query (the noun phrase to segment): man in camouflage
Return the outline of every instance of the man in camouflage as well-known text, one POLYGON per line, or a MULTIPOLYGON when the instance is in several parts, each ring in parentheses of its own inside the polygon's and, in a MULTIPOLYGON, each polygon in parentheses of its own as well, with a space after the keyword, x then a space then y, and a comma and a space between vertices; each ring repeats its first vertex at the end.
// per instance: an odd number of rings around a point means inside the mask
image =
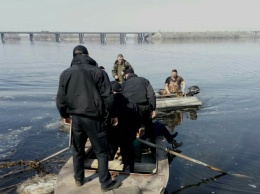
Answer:
POLYGON ((116 61, 115 61, 112 71, 112 75, 115 79, 117 81, 121 83, 122 83, 123 79, 122 74, 123 74, 123 70, 128 68, 132 67, 129 62, 125 60, 122 54, 119 54, 116 61))

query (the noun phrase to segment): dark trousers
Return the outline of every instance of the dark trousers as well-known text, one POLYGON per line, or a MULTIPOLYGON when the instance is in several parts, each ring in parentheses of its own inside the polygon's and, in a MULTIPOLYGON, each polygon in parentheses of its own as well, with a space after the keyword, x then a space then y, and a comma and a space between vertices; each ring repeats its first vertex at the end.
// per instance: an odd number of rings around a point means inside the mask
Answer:
POLYGON ((84 180, 84 168, 85 146, 86 142, 88 138, 89 138, 98 161, 98 168, 99 180, 101 184, 101 187, 105 187, 110 184, 112 180, 110 174, 108 170, 108 150, 107 133, 103 126, 103 122, 94 120, 89 118, 73 115, 72 118, 72 128, 73 150, 73 156, 74 176, 75 180, 84 180))
POLYGON ((155 142, 155 137, 154 128, 151 116, 151 112, 148 105, 145 106, 139 105, 140 112, 142 117, 142 124, 143 124, 145 128, 145 132, 153 143, 155 142))
POLYGON ((129 122, 128 124, 130 125, 124 125, 124 129, 123 127, 121 133, 121 138, 119 142, 120 148, 121 149, 122 161, 124 165, 124 170, 128 165, 130 168, 131 173, 134 169, 135 153, 133 143, 136 138, 136 134, 139 128, 138 129, 135 125, 131 125, 129 122))
POLYGON ((114 160, 115 155, 118 150, 118 147, 120 147, 120 139, 122 138, 120 134, 121 134, 121 129, 118 124, 117 126, 111 126, 109 127, 108 136, 109 152, 109 161, 114 160))
POLYGON ((172 143, 173 142, 173 138, 171 134, 167 128, 166 128, 164 124, 159 121, 155 121, 154 124, 154 128, 155 136, 164 136, 166 139, 168 143, 172 143))
POLYGON ((134 166, 135 155, 135 151, 133 145, 133 143, 136 137, 136 134, 139 128, 132 124, 134 122, 133 120, 131 124, 125 120, 124 121, 120 120, 119 121, 122 125, 118 124, 117 126, 111 126, 109 132, 109 145, 110 149, 109 154, 109 160, 113 160, 115 154, 118 149, 119 146, 122 157, 122 162, 124 165, 125 169, 128 165, 130 168, 130 170, 133 170, 134 166))
MULTIPOLYGON (((159 121, 155 121, 153 124, 153 128, 155 137, 160 136, 164 136, 166 139, 168 143, 172 143, 174 139, 173 138, 171 134, 167 128, 166 128, 164 124, 159 121)), ((142 137, 141 135, 141 139, 145 139, 144 140, 148 138, 149 136, 149 135, 145 133, 142 137)))
POLYGON ((126 139, 126 141, 122 143, 120 148, 121 148, 122 161, 124 166, 124 170, 123 168, 124 171, 128 165, 130 169, 130 172, 133 172, 134 168, 135 156, 135 152, 133 142, 135 140, 128 139, 130 140, 126 139))

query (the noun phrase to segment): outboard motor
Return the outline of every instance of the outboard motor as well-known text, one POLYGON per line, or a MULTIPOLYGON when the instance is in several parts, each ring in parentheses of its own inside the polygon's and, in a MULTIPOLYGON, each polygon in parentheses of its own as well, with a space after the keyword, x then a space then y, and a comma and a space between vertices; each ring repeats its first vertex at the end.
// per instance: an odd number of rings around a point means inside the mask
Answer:
POLYGON ((196 94, 200 93, 200 88, 197 86, 192 86, 188 88, 189 90, 187 94, 185 95, 188 96, 192 96, 196 94))

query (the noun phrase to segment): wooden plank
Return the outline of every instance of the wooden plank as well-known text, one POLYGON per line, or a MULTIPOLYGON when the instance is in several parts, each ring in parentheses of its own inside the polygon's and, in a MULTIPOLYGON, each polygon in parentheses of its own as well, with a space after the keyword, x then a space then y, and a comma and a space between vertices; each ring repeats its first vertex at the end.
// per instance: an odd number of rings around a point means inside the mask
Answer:
MULTIPOLYGON (((108 165, 109 170, 121 170, 122 172, 123 168, 123 164, 121 164, 121 161, 117 160, 112 160, 114 161, 110 161, 109 160, 108 165)), ((90 168, 97 169, 98 167, 98 160, 96 159, 87 159, 86 161, 85 159, 84 166, 86 168, 90 168)))
MULTIPOLYGON (((150 163, 137 163, 136 161, 134 168, 134 172, 151 173, 156 171, 156 164, 150 163)), ((108 166, 109 170, 123 171, 123 164, 121 164, 121 161, 117 160, 112 160, 114 161, 109 161, 108 166)), ((85 159, 84 167, 86 168, 97 169, 98 167, 98 163, 97 159, 87 159, 86 161, 85 159)))

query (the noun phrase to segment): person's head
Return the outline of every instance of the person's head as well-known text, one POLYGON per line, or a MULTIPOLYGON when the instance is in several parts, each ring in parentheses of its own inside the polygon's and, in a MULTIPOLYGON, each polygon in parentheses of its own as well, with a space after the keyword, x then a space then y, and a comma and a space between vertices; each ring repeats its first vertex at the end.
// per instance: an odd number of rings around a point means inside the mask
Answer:
POLYGON ((177 70, 175 69, 173 69, 171 73, 171 76, 174 78, 176 78, 178 73, 177 74, 177 70))
POLYGON ((111 81, 110 84, 111 82, 112 90, 114 94, 122 91, 122 89, 121 84, 116 81, 111 81))
POLYGON ((73 57, 77 56, 78 55, 88 55, 89 54, 87 48, 85 46, 79 45, 77 46, 73 49, 73 57))
POLYGON ((122 64, 124 59, 123 55, 121 54, 120 53, 117 57, 117 60, 119 64, 122 64))
POLYGON ((131 66, 130 68, 127 68, 123 70, 123 75, 124 79, 127 79, 130 73, 134 74, 134 70, 131 66))
POLYGON ((105 71, 105 68, 103 66, 99 66, 100 69, 105 71))

